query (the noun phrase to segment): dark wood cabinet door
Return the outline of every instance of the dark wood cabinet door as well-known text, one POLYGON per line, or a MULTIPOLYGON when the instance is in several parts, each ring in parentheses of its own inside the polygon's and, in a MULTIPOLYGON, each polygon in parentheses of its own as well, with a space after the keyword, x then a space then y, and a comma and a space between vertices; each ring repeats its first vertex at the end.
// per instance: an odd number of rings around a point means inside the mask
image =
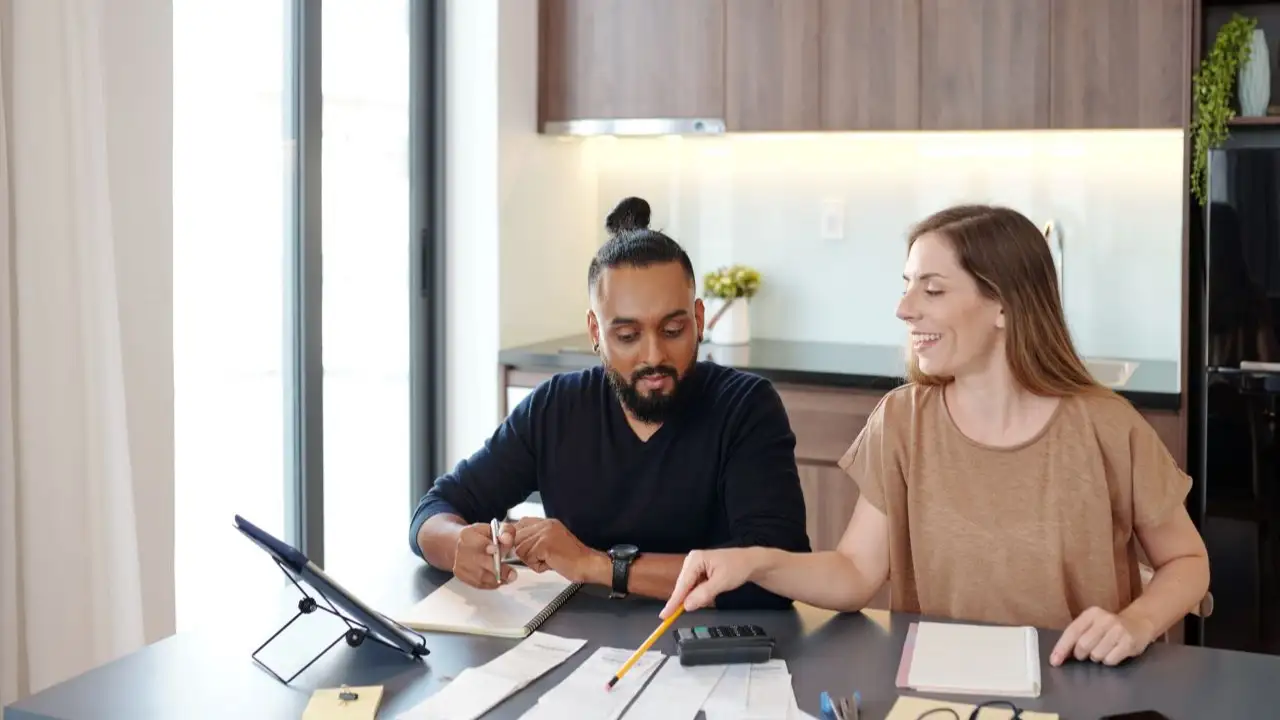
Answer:
POLYGON ((821 27, 821 105, 822 129, 830 131, 880 130, 908 130, 920 128, 920 0, 822 0, 821 27))
MULTIPOLYGON (((803 463, 798 463, 798 472, 806 506, 806 525, 812 551, 817 552, 835 550, 847 528, 860 495, 857 483, 837 467, 803 463)), ((890 593, 887 582, 866 606, 875 609, 889 609, 890 593)))
MULTIPOLYGON (((820 129, 820 0, 727 0, 725 34, 725 120, 728 131, 750 132, 773 131, 811 131, 820 129)), ((684 0, 695 4, 702 0, 684 0)))
POLYGON ((921 128, 926 130, 1031 129, 1049 128, 1050 0, 921 0, 920 67, 921 128))
POLYGON ((804 463, 798 463, 798 470, 805 501, 807 526, 812 551, 835 550, 848 525, 860 494, 858 484, 838 467, 804 463))
POLYGON ((1185 472, 1186 458, 1186 446, 1184 430, 1180 413, 1172 410, 1141 410, 1143 417, 1152 427, 1163 442, 1176 462, 1185 472))
POLYGON ((540 0, 540 124, 577 119, 654 118, 724 118, 724 56, 725 0, 540 0))
POLYGON ((1190 24, 1190 0, 1052 0, 1051 117, 1054 128, 1182 128, 1187 122, 1190 100, 1189 30, 1190 24))

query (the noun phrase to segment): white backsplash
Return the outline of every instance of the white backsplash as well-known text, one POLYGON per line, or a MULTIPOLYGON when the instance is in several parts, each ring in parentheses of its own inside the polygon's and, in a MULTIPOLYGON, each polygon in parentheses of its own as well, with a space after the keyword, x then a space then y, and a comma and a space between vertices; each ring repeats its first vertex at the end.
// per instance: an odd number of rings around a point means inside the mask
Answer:
POLYGON ((1180 347, 1183 132, 1179 131, 891 133, 800 135, 749 135, 712 138, 592 138, 583 149, 597 166, 598 225, 617 201, 630 194, 646 198, 654 208, 653 226, 669 233, 688 250, 699 275, 723 264, 746 263, 762 271, 764 287, 752 304, 752 332, 759 338, 875 344, 901 344, 904 332, 893 311, 901 292, 906 232, 911 224, 952 203, 979 202, 1008 205, 1026 214, 1040 227, 1052 219, 1064 238, 1066 311, 1079 350, 1089 356, 1178 361, 1180 347), (822 208, 834 203, 844 207, 844 239, 823 239, 822 208))

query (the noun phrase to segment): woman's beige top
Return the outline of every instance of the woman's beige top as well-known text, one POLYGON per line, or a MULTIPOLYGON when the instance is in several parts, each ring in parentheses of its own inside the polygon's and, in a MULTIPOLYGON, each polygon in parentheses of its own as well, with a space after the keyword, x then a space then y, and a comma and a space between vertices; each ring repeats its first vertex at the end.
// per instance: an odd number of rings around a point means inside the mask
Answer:
POLYGON ((1091 605, 1118 613, 1141 592, 1135 528, 1157 526, 1174 515, 1190 489, 1190 478, 1181 471, 1156 433, 1127 401, 1118 395, 1085 395, 1064 399, 1044 429, 1027 443, 1006 448, 987 447, 966 437, 952 421, 940 387, 906 385, 887 394, 838 464, 859 485, 863 497, 888 517, 891 609, 974 621, 1062 628, 1091 605))

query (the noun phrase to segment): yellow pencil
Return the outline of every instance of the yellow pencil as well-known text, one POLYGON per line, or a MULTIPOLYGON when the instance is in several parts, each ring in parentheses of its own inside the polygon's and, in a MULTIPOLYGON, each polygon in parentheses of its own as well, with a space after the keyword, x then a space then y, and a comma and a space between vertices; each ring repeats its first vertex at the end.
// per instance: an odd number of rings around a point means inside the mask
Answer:
POLYGON ((608 681, 606 689, 610 690, 650 648, 656 641, 684 611, 684 606, 680 605, 676 609, 641 645, 623 665, 619 671, 608 681))

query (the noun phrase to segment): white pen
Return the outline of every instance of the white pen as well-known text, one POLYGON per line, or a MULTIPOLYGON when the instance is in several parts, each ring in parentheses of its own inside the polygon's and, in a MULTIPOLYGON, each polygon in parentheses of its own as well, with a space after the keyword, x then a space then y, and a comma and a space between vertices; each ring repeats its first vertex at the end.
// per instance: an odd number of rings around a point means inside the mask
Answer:
POLYGON ((495 547, 494 562, 495 577, 498 584, 501 584, 501 548, 499 542, 500 522, 495 518, 491 520, 491 529, 492 541, 495 547))

